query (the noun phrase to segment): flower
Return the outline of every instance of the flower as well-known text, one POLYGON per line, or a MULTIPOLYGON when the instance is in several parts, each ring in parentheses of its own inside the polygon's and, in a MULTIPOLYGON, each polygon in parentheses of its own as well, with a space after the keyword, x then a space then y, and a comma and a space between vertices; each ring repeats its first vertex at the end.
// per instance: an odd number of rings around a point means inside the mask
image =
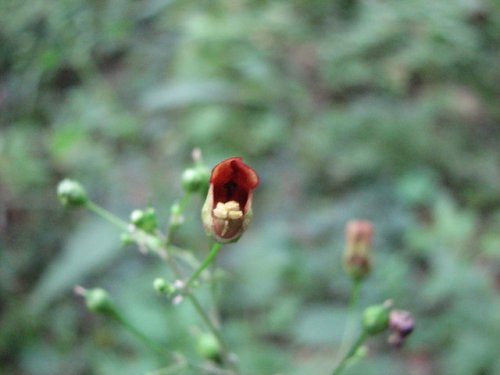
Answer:
POLYGON ((235 241, 239 238, 249 225, 252 217, 252 203, 253 191, 259 183, 259 178, 254 170, 246 164, 238 157, 233 157, 222 161, 213 168, 210 180, 210 184, 206 200, 202 209, 202 220, 207 234, 215 238, 218 242, 225 243, 235 241))

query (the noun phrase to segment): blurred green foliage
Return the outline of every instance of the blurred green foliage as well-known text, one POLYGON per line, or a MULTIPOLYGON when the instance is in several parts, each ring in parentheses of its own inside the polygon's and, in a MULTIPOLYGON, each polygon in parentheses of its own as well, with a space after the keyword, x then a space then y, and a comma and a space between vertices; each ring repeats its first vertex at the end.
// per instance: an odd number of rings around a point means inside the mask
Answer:
MULTIPOLYGON (((376 227, 376 268, 361 292, 363 305, 393 298, 398 305, 415 313, 418 328, 403 351, 395 354, 381 338, 369 342, 370 354, 350 369, 349 374, 499 375, 500 289, 500 64, 500 4, 495 0, 413 0, 177 1, 173 0, 33 1, 2 0, 0 8, 0 372, 8 374, 139 374, 166 366, 115 324, 90 315, 70 291, 76 283, 107 288, 130 320, 169 348, 196 355, 196 333, 204 328, 188 305, 173 307, 153 293, 152 279, 169 275, 154 257, 145 257, 132 248, 120 249, 117 231, 88 213, 63 211, 56 199, 55 185, 64 176, 80 179, 93 199, 126 218, 132 209, 155 205, 162 226, 166 225, 169 207, 181 193, 180 177, 193 147, 201 147, 209 166, 228 156, 240 155, 261 174, 262 184, 256 192, 253 225, 238 244, 227 246, 218 260, 226 271, 220 294, 225 333, 246 374, 326 374, 331 371, 345 323, 349 284, 340 264, 346 220, 360 217, 373 220, 376 227)), ((208 250, 199 219, 200 197, 189 207, 186 224, 175 238, 202 255, 208 250)))

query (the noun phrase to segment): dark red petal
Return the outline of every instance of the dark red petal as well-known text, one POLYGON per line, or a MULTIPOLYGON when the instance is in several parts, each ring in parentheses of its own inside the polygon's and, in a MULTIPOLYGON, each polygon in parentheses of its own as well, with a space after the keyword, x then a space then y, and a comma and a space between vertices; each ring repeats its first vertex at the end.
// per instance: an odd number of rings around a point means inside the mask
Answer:
POLYGON ((240 157, 233 157, 222 161, 216 165, 212 171, 210 182, 214 188, 214 203, 222 202, 224 203, 230 200, 234 200, 240 203, 241 208, 244 208, 248 198, 249 193, 258 185, 259 179, 256 173, 251 167, 244 163, 240 157))

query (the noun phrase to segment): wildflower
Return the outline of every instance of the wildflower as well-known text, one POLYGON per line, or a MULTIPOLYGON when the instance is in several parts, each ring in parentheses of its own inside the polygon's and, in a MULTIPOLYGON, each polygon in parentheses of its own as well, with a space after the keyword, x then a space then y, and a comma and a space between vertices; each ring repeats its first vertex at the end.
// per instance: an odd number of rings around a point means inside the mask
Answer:
POLYGON ((237 157, 233 157, 225 160, 216 165, 212 171, 208 193, 202 211, 202 220, 207 234, 215 238, 218 242, 225 243, 235 241, 239 238, 249 225, 252 217, 252 203, 253 191, 257 186, 259 182, 259 178, 254 170, 243 162, 241 158, 237 157))

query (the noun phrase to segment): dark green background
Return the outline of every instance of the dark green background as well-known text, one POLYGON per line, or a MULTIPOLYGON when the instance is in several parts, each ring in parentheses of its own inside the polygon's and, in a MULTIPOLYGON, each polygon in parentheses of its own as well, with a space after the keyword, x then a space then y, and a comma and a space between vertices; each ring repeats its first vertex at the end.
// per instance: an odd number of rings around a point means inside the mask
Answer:
MULTIPOLYGON (((163 227, 167 226, 170 205, 181 195, 179 176, 190 161, 192 147, 200 147, 210 168, 223 158, 240 155, 257 170, 262 180, 254 199, 254 222, 239 243, 225 247, 218 260, 225 271, 221 297, 225 336, 240 359, 245 375, 330 374, 345 324, 349 282, 341 267, 345 223, 352 218, 368 218, 375 223, 375 269, 362 290, 362 306, 392 298, 397 306, 413 311, 418 328, 402 352, 391 350, 382 336, 369 341, 369 355, 348 372, 353 375, 491 375, 500 374, 500 127, 500 3, 495 0, 426 0, 248 1, 98 0, 36 1, 2 0, 0 10, 0 373, 28 375, 88 374, 141 374, 165 366, 117 325, 90 314, 71 290, 75 284, 108 288, 126 316, 148 334, 170 347, 195 356, 196 337, 204 328, 187 304, 173 307, 153 292, 152 279, 169 274, 154 256, 143 256, 133 247, 121 248, 118 230, 86 211, 64 211, 55 198, 56 183, 65 175, 82 181, 94 200, 125 218, 132 209, 154 204, 163 227)), ((199 219, 202 197, 195 198, 187 210, 187 223, 174 239, 202 257, 208 247, 199 219)))

